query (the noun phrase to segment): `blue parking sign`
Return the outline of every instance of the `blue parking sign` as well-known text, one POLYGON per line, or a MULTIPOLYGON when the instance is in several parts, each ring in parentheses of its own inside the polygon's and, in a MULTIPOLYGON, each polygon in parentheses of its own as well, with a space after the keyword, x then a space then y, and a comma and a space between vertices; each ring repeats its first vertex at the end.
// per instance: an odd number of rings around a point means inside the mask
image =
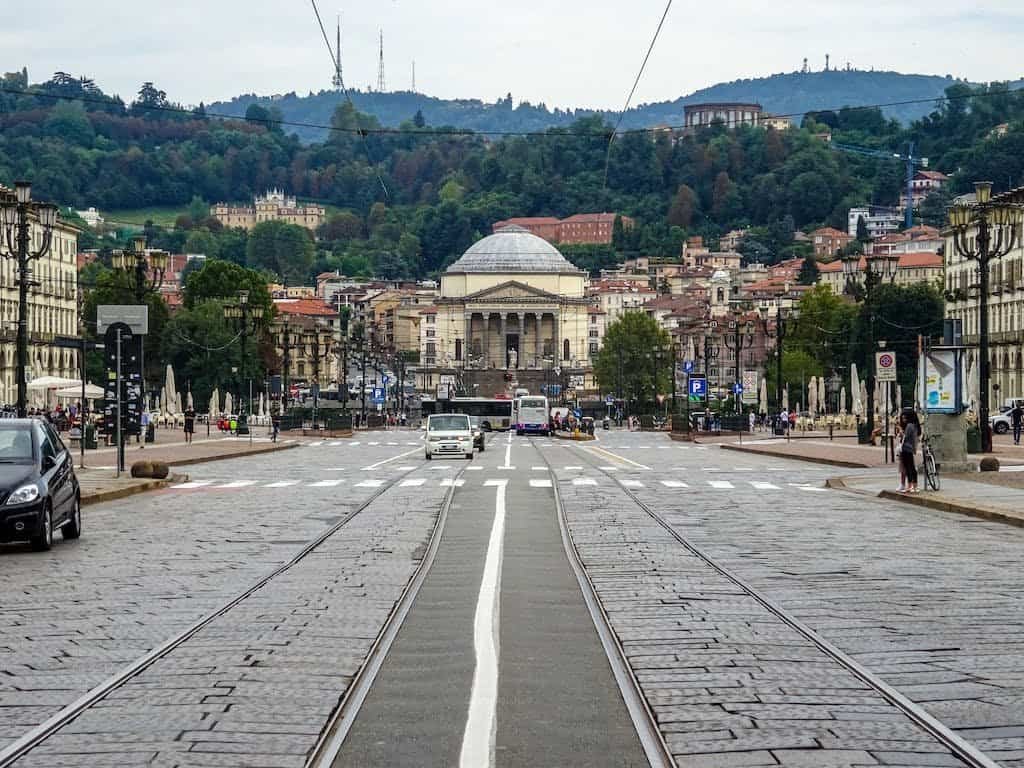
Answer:
POLYGON ((704 398, 707 393, 707 381, 705 377, 701 376, 694 376, 689 379, 689 394, 691 398, 704 398))
POLYGON ((682 365, 683 371, 684 373, 689 374, 694 371, 694 361, 684 361, 682 365))
POLYGON ((386 398, 386 392, 384 388, 374 388, 372 395, 372 401, 375 403, 381 403, 385 402, 386 398))

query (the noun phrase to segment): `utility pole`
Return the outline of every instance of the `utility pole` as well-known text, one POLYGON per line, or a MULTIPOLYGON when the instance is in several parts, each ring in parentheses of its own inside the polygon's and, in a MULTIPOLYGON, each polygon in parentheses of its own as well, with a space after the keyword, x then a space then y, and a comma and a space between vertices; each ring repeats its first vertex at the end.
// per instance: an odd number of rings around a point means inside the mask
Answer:
POLYGON ((379 60, 377 87, 377 91, 382 93, 386 91, 385 73, 384 64, 383 31, 380 29, 379 60))
POLYGON ((291 339, 291 327, 286 315, 283 325, 283 335, 282 380, 282 401, 283 413, 287 413, 290 390, 291 339))
POLYGON ((28 289, 32 285, 30 263, 46 255, 51 250, 53 229, 58 220, 58 207, 51 204, 31 202, 31 183, 24 181, 16 181, 14 195, 0 194, 0 221, 4 234, 0 245, 6 244, 7 255, 16 259, 19 291, 17 346, 17 411, 19 419, 27 416, 28 329, 28 289), (43 229, 39 248, 33 252, 30 247, 30 218, 35 218, 43 229))

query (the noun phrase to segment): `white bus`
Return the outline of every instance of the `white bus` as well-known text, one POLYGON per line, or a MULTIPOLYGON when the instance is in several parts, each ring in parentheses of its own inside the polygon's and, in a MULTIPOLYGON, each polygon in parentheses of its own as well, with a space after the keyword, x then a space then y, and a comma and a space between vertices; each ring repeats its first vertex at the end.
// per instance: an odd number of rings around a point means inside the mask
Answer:
MULTIPOLYGON (((513 403, 512 399, 486 398, 453 398, 452 400, 442 402, 440 407, 446 413, 461 413, 479 418, 485 431, 502 431, 509 430, 513 422, 513 403)), ((424 416, 442 412, 439 407, 437 401, 425 397, 421 403, 421 411, 424 416)))
POLYGON ((534 433, 546 436, 550 435, 550 423, 548 399, 543 396, 526 395, 516 399, 513 411, 513 418, 517 436, 529 433, 534 433))

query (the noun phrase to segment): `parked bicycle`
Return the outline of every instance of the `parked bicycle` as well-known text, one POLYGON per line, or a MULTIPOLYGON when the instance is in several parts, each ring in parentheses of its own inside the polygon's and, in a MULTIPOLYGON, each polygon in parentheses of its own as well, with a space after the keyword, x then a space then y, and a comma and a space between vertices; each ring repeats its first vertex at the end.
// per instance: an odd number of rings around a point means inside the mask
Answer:
POLYGON ((929 435, 922 438, 923 466, 926 485, 934 491, 939 491, 940 485, 939 467, 931 447, 929 435))

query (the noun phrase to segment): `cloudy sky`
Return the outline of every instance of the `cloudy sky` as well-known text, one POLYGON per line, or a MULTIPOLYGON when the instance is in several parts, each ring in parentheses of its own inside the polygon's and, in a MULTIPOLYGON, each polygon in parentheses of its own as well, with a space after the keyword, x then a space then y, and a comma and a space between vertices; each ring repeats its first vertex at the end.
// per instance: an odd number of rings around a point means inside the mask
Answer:
MULTIPOLYGON (((621 108, 667 0, 369 0, 317 0, 333 41, 336 13, 342 12, 344 73, 348 86, 364 88, 377 81, 377 29, 384 29, 387 88, 409 89, 415 59, 418 91, 441 97, 473 97, 492 100, 510 91, 515 99, 556 106, 621 108)), ((148 79, 183 103, 209 102, 244 93, 304 92, 330 87, 331 64, 308 0, 35 0, 31 3, 1 0, 8 10, 0 24, 0 71, 29 68, 31 81, 42 81, 58 69, 94 78, 103 90, 129 97, 148 79)), ((770 3, 751 0, 675 0, 634 103, 672 99, 716 82, 796 70, 806 56, 814 69, 822 69, 827 52, 835 65, 957 76, 979 81, 1019 78, 1024 72, 1018 52, 1024 29, 1024 3, 1018 0, 862 0, 776 0, 770 3)))

